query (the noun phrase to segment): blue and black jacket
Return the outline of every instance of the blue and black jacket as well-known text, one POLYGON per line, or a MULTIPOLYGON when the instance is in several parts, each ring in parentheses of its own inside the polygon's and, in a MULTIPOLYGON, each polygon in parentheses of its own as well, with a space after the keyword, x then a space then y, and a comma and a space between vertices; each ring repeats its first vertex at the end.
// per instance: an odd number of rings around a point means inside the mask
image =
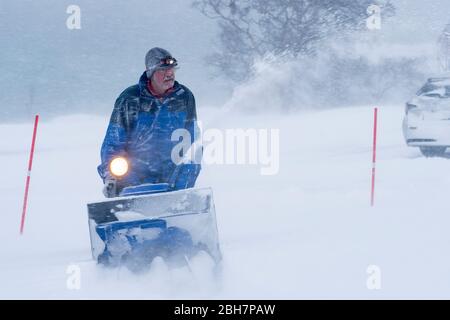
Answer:
POLYGON ((172 183, 175 190, 193 187, 201 169, 200 164, 182 164, 176 165, 171 158, 172 149, 180 141, 172 141, 172 132, 177 129, 185 129, 189 131, 192 144, 198 131, 195 100, 191 90, 175 81, 173 90, 163 98, 159 98, 152 95, 147 86, 148 81, 145 71, 137 85, 131 86, 121 93, 116 101, 101 149, 101 163, 98 167, 98 171, 104 182, 110 175, 108 168, 110 161, 117 156, 123 156, 128 159, 130 166, 130 172, 119 181, 121 188, 146 183, 172 183))

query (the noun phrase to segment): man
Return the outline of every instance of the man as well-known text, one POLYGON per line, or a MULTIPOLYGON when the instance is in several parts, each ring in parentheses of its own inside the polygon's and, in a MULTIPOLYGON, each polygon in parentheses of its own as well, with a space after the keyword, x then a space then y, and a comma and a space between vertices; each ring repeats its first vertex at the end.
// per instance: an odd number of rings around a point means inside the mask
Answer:
POLYGON ((124 187, 148 183, 169 183, 172 190, 176 190, 193 187, 201 168, 199 164, 175 164, 171 156, 173 148, 179 143, 178 139, 173 139, 172 134, 176 129, 185 129, 189 134, 192 144, 197 130, 195 98, 189 89, 175 81, 175 69, 178 65, 177 61, 167 50, 155 47, 146 54, 145 61, 146 70, 140 78, 139 83, 128 88, 122 92, 116 101, 101 150, 101 163, 98 167, 98 171, 104 183, 103 192, 107 198, 117 196, 124 187), (112 175, 109 169, 110 162, 117 157, 123 157, 128 160, 129 168, 128 173, 124 176, 119 178, 112 175))

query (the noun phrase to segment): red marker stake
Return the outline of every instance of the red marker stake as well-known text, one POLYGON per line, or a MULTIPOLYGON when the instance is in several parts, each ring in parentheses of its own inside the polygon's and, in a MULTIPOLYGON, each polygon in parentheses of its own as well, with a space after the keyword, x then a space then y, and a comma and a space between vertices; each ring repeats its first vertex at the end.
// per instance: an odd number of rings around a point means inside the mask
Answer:
POLYGON ((371 205, 373 208, 374 204, 375 186, 376 161, 376 157, 377 137, 377 117, 378 109, 376 106, 374 109, 374 119, 373 140, 373 149, 372 168, 372 172, 371 193, 371 205))
POLYGON ((36 115, 34 125, 31 148, 28 167, 26 182, 22 213, 20 229, 20 233, 22 236, 24 227, 26 213, 27 205, 28 195, 30 180, 34 152, 36 136, 38 123, 39 119, 39 115, 36 115))

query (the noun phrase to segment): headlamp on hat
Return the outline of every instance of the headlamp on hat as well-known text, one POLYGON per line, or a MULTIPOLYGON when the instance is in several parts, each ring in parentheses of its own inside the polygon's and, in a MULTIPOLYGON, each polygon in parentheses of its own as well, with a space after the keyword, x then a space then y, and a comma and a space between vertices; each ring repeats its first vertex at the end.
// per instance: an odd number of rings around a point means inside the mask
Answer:
POLYGON ((166 58, 161 59, 161 63, 159 67, 174 67, 178 65, 176 59, 170 56, 164 57, 166 58))

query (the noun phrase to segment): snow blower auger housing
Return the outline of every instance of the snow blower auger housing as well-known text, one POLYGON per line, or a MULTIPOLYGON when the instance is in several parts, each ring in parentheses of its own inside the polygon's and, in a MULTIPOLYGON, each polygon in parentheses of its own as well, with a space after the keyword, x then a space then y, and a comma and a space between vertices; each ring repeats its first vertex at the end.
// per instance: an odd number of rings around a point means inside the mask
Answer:
POLYGON ((155 257, 160 256, 171 266, 183 265, 189 263, 189 259, 201 250, 205 251, 214 261, 217 266, 221 259, 212 189, 208 188, 194 188, 175 191, 170 191, 169 184, 161 183, 135 186, 123 189, 119 197, 100 202, 88 204, 88 214, 92 256, 100 264, 113 267, 124 265, 133 271, 139 272, 149 266, 155 257))

